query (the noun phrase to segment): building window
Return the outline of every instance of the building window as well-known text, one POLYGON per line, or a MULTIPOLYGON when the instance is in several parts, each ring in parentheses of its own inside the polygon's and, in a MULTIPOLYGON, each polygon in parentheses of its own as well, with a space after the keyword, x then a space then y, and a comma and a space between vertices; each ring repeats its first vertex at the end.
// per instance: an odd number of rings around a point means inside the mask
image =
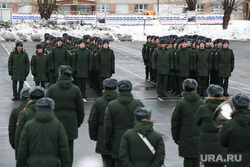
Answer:
POLYGON ((78 5, 78 10, 80 13, 81 14, 91 14, 91 6, 82 5, 78 5))
POLYGON ((222 3, 212 3, 211 6, 211 13, 223 13, 223 7, 222 3))
POLYGON ((241 2, 239 2, 235 4, 235 10, 233 10, 233 13, 239 13, 237 14, 242 13, 243 13, 243 3, 241 2))
POLYGON ((148 10, 148 4, 135 4, 135 13, 141 13, 145 10, 148 10))
POLYGON ((205 13, 205 4, 203 3, 198 3, 197 6, 197 12, 198 14, 202 14, 205 13))
POLYGON ((17 13, 21 13, 19 14, 26 13, 31 13, 32 11, 31 3, 21 2, 22 3, 18 3, 18 9, 17 13))
POLYGON ((0 8, 11 8, 11 3, 0 3, 0 8))
POLYGON ((110 5, 108 4, 97 4, 96 9, 97 12, 105 12, 109 13, 110 11, 110 5))

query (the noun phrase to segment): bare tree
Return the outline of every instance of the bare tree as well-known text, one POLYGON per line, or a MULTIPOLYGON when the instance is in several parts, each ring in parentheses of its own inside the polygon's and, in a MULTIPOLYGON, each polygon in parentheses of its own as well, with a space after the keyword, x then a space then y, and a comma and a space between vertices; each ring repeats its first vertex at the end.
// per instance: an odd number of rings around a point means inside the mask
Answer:
POLYGON ((40 13, 41 17, 41 19, 43 19, 48 20, 50 17, 56 5, 56 0, 37 0, 39 10, 38 8, 38 12, 40 13))
POLYGON ((234 11, 232 10, 237 10, 237 8, 241 5, 243 4, 240 2, 235 2, 235 0, 223 0, 222 2, 224 11, 223 22, 223 29, 227 29, 228 27, 228 26, 232 12, 234 11))
POLYGON ((197 0, 186 0, 186 2, 188 6, 187 10, 191 11, 195 11, 197 2, 197 0))

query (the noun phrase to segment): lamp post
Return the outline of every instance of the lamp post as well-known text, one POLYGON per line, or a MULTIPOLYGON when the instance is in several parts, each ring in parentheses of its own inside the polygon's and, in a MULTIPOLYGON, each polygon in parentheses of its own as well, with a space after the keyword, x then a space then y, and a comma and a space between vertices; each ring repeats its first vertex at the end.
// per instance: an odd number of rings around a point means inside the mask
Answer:
POLYGON ((146 24, 147 15, 145 15, 143 16, 144 22, 144 31, 145 29, 145 24, 146 26, 145 22, 146 24))

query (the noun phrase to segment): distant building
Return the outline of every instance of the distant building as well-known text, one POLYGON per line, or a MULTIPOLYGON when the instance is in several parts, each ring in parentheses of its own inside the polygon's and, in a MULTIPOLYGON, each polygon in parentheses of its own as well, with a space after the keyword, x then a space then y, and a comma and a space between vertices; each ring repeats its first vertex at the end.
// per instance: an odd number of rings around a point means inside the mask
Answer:
MULTIPOLYGON (((157 0, 57 0, 55 14, 74 15, 90 15, 95 13, 95 11, 107 12, 107 14, 126 14, 141 15, 144 10, 151 10, 157 13, 157 0)), ((14 0, 0 0, 0 8, 12 8, 14 14, 38 14, 37 9, 37 4, 30 0, 20 0, 22 1, 14 0)), ((159 0, 159 14, 170 15, 180 15, 185 13, 187 5, 185 0, 159 0)), ((198 14, 203 15, 223 15, 223 9, 221 1, 215 0, 199 0, 197 6, 196 10, 198 14)), ((234 20, 250 20, 250 0, 236 0, 239 5, 236 12, 235 10, 230 17, 234 20)))

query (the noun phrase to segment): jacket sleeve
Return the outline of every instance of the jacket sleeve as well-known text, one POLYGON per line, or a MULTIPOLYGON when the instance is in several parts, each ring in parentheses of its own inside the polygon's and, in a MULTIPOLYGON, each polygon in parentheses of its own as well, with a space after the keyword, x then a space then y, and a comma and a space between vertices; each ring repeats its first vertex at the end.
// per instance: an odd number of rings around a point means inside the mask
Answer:
POLYGON ((15 149, 15 136, 16 126, 15 113, 15 109, 13 109, 9 118, 9 123, 8 127, 9 135, 9 141, 13 149, 15 149))
POLYGON ((112 50, 111 61, 112 59, 111 65, 111 69, 114 70, 115 70, 115 56, 113 51, 112 50))
POLYGON ((152 55, 152 69, 156 70, 154 69, 156 69, 157 55, 157 50, 155 50, 152 55))
POLYGON ((8 60, 8 72, 11 73, 13 72, 12 66, 13 64, 13 54, 11 53, 8 60))
POLYGON ((80 127, 83 122, 85 114, 84 111, 84 103, 83 101, 81 92, 79 88, 77 86, 78 92, 77 90, 77 95, 76 108, 78 120, 78 127, 80 127))
POLYGON ((234 69, 235 59, 233 51, 230 52, 232 52, 231 55, 232 53, 231 58, 231 73, 234 69))
MULTIPOLYGON (((26 122, 26 117, 24 113, 21 113, 19 118, 17 122, 18 122, 16 127, 15 140, 15 141, 16 154, 17 156, 19 151, 17 150, 19 146, 20 139, 22 131, 26 122)), ((24 111, 25 113, 25 110, 24 111)))
POLYGON ((203 108, 202 110, 201 105, 197 110, 197 112, 195 114, 195 119, 194 119, 197 126, 201 126, 202 121, 203 117, 202 114, 203 116, 203 108))
POLYGON ((99 118, 98 103, 98 99, 93 105, 91 109, 88 121, 89 129, 89 133, 90 139, 95 141, 97 140, 97 136, 98 122, 99 118))
POLYGON ((93 56, 91 52, 89 52, 88 55, 88 62, 89 60, 88 65, 89 63, 88 71, 92 71, 93 67, 93 56))
POLYGON ((212 60, 213 62, 212 57, 212 52, 210 50, 209 52, 208 56, 209 54, 208 60, 208 64, 209 70, 212 70, 212 62, 213 64, 212 60))
POLYGON ((181 111, 182 109, 180 101, 178 102, 177 103, 174 109, 173 110, 171 121, 171 129, 173 140, 179 140, 179 133, 181 121, 181 111))
POLYGON ((55 52, 53 48, 52 51, 50 54, 50 58, 51 66, 50 64, 51 69, 55 70, 53 69, 55 69, 55 65, 54 60, 55 62, 54 58, 55 60, 55 52))
POLYGON ((155 151, 155 156, 153 161, 151 165, 149 166, 152 167, 159 167, 163 165, 164 164, 165 154, 165 147, 164 142, 161 136, 159 140, 158 139, 157 147, 155 149, 156 153, 155 151))
POLYGON ((62 167, 71 167, 70 153, 69 149, 68 142, 66 135, 66 132, 62 124, 60 122, 59 129, 59 138, 58 142, 59 156, 60 162, 61 160, 62 167))
POLYGON ((146 58, 145 57, 145 52, 146 48, 145 50, 145 45, 144 43, 142 50, 142 56, 144 63, 146 58))
POLYGON ((134 166, 131 161, 130 159, 129 152, 129 145, 127 137, 127 133, 125 133, 122 138, 119 151, 119 157, 121 161, 123 166, 126 167, 134 167, 134 166))
POLYGON ((46 54, 45 57, 46 55, 46 74, 48 74, 50 69, 49 59, 49 55, 46 54))
POLYGON ((25 126, 21 134, 20 143, 19 147, 18 145, 18 150, 21 150, 19 151, 18 151, 17 158, 16 167, 25 167, 28 156, 29 143, 28 140, 28 134, 26 126, 25 126))
POLYGON ((113 122, 111 112, 109 105, 107 106, 109 107, 107 107, 104 119, 104 144, 106 145, 110 145, 112 144, 113 128, 112 130, 113 124, 113 122))
POLYGON ((191 61, 192 65, 191 70, 197 70, 197 64, 198 56, 197 52, 192 52, 192 56, 190 57, 192 57, 191 61))
POLYGON ((219 62, 220 52, 219 51, 215 51, 214 54, 214 66, 217 71, 219 68, 219 62))
POLYGON ((31 59, 31 72, 34 77, 35 74, 35 70, 36 72, 35 68, 36 70, 35 63, 35 56, 33 55, 31 59))
POLYGON ((175 65, 175 70, 179 70, 179 59, 180 55, 179 57, 179 51, 176 51, 175 54, 175 61, 174 59, 175 65))
POLYGON ((98 50, 97 53, 93 56, 96 56, 96 61, 95 68, 97 71, 100 70, 100 54, 98 50))
POLYGON ((232 126, 230 126, 229 122, 226 121, 223 125, 218 135, 219 135, 219 139, 220 145, 224 147, 228 147, 228 142, 230 135, 229 137, 230 133, 230 128, 232 128, 232 126))
POLYGON ((28 55, 26 52, 25 59, 25 61, 26 65, 25 63, 26 69, 26 75, 29 74, 30 69, 30 65, 28 55))

